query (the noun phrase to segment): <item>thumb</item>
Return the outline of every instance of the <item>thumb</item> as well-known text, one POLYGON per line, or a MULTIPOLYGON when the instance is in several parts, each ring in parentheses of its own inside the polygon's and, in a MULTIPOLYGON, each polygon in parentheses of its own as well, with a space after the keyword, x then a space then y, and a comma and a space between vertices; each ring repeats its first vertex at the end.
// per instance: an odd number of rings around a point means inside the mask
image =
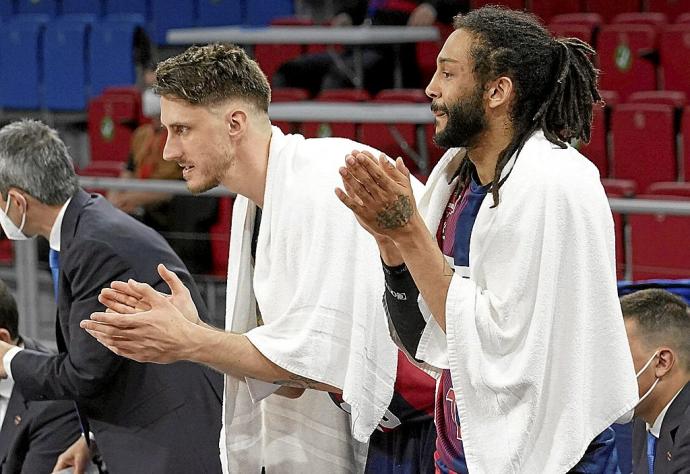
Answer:
POLYGON ((185 293, 189 291, 176 274, 168 269, 164 264, 159 264, 157 268, 159 274, 169 287, 173 295, 174 294, 185 293))

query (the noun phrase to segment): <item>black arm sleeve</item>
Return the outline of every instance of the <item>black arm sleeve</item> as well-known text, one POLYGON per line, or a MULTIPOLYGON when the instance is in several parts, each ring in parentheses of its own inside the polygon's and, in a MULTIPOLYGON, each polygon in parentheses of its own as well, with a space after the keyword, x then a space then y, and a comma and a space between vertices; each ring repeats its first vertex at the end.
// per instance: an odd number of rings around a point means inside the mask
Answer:
POLYGON ((385 279, 384 307, 405 350, 413 357, 416 353, 422 333, 427 324, 418 306, 419 291, 408 269, 404 264, 396 267, 390 267, 383 264, 385 279))

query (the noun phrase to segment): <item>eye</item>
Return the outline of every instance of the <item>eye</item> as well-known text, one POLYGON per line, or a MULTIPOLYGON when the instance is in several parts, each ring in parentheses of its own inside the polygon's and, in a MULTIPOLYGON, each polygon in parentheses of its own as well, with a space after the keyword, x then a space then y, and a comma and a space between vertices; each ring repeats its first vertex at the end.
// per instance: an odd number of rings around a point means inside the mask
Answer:
POLYGON ((175 125, 173 128, 174 133, 178 135, 181 135, 186 133, 189 129, 189 127, 181 125, 175 125))
POLYGON ((452 74, 448 72, 444 71, 441 72, 443 78, 447 79, 453 76, 452 75, 452 74))

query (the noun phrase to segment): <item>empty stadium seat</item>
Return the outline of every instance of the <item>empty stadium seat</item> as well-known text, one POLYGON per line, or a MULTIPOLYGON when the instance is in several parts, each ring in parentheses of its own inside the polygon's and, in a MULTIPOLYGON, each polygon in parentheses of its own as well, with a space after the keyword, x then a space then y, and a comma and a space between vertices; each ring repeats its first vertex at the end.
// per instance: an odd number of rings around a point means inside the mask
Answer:
POLYGON ((677 24, 667 26, 662 30, 660 40, 660 58, 663 77, 663 88, 669 90, 674 90, 683 91, 687 94, 690 94, 690 24, 677 24))
MULTIPOLYGON (((417 138, 417 130, 415 124, 382 124, 366 123, 361 125, 361 141, 366 144, 378 149, 393 158, 400 156, 404 158, 406 164, 413 172, 418 168, 415 159, 419 145, 417 138)), ((380 91, 373 102, 381 104, 384 108, 386 103, 422 103, 429 104, 430 100, 425 94, 423 90, 417 89, 389 89, 380 91)))
POLYGON ((89 55, 89 63, 91 75, 91 96, 100 95, 107 86, 128 85, 136 83, 136 67, 134 55, 135 36, 138 30, 144 26, 144 17, 137 15, 110 15, 94 23, 91 30, 91 41, 89 55))
POLYGON ((614 177, 635 180, 640 188, 644 189, 653 182, 677 180, 677 172, 674 109, 669 105, 646 104, 624 104, 617 106, 612 115, 613 153, 613 161, 614 177))
POLYGON ((559 14, 552 17, 548 27, 553 34, 558 37, 575 37, 583 40, 590 44, 595 45, 596 41, 596 35, 603 22, 602 17, 595 13, 569 13, 567 14, 559 14))
POLYGON ((600 104, 594 104, 592 128, 589 144, 582 144, 579 148, 580 152, 592 161, 597 167, 602 178, 608 177, 610 172, 611 164, 610 156, 609 133, 611 113, 619 101, 619 95, 614 91, 607 91, 601 90, 600 94, 605 105, 603 108, 600 104))
POLYGON ((293 0, 252 0, 245 3, 246 15, 245 21, 247 25, 258 26, 268 25, 275 17, 286 17, 294 14, 293 0))
POLYGON ((58 0, 15 0, 14 2, 16 14, 45 14, 53 17, 58 14, 58 0))
POLYGON ((690 11, 688 11, 677 16, 675 21, 679 24, 690 23, 690 11))
POLYGON ((646 189, 645 194, 652 194, 657 195, 690 197, 690 183, 672 181, 674 182, 659 182, 653 183, 646 189))
POLYGON ((115 14, 139 14, 148 20, 150 17, 151 9, 150 0, 104 0, 104 12, 106 15, 115 14))
MULTIPOLYGON (((298 88, 274 88, 271 93, 271 103, 307 101, 309 98, 309 94, 307 90, 298 88)), ((300 133, 300 123, 279 121, 273 122, 272 120, 273 125, 277 126, 285 133, 300 133)))
POLYGON ((199 0, 198 5, 198 15, 197 26, 218 26, 233 25, 242 23, 242 3, 236 0, 199 0))
POLYGON ((13 3, 9 1, 3 1, 5 2, 0 2, 0 19, 8 20, 6 19, 8 19, 14 14, 13 3))
POLYGON ((606 25, 601 28, 597 41, 599 65, 602 72, 600 82, 601 88, 618 91, 623 99, 633 92, 644 90, 653 90, 657 88, 656 69, 653 59, 656 37, 654 27, 647 25, 638 25, 619 24, 615 25, 606 25))
MULTIPOLYGON (((302 126, 303 133, 305 137, 341 137, 359 141, 357 130, 357 124, 350 122, 337 122, 325 123, 305 122, 302 126)), ((320 102, 366 102, 371 99, 367 91, 362 89, 332 89, 322 91, 319 95, 316 100, 320 102)))
POLYGON ((594 12, 600 14, 608 23, 615 15, 622 13, 640 11, 640 0, 618 0, 614 1, 608 0, 585 0, 585 10, 588 12, 594 12))
POLYGON ((193 27, 196 23, 195 14, 195 4, 194 0, 151 0, 151 11, 152 39, 158 44, 166 44, 166 34, 169 29, 193 27))
MULTIPOLYGON (((619 280, 625 278, 626 262, 626 249, 629 245, 626 229, 627 223, 627 216, 613 212, 616 247, 616 259, 617 277, 619 280)), ((630 180, 608 179, 601 180, 608 198, 632 198, 636 192, 636 183, 630 180)))
POLYGON ((561 23, 551 23, 547 27, 555 37, 560 38, 574 37, 586 42, 592 46, 594 43, 594 31, 591 27, 584 25, 561 23))
POLYGON ((674 91, 664 90, 662 91, 641 91, 633 93, 629 96, 627 102, 632 103, 639 103, 662 104, 668 105, 681 110, 687 103, 687 96, 685 92, 679 91, 674 91))
POLYGON ((43 54, 44 84, 45 93, 43 103, 44 107, 54 110, 64 110, 73 111, 86 109, 90 80, 87 61, 89 48, 89 37, 91 25, 94 18, 90 16, 75 15, 56 18, 47 24, 43 54))
POLYGON ((655 12, 664 12, 672 21, 681 15, 690 12, 690 0, 646 0, 648 11, 655 12))
POLYGON ((652 26, 658 29, 669 23, 668 17, 666 14, 659 12, 628 12, 616 15, 611 22, 613 24, 642 24, 652 26))
POLYGON ((552 17, 549 23, 560 24, 558 23, 585 25, 595 28, 600 27, 604 22, 604 20, 600 14, 591 12, 588 13, 582 12, 580 13, 575 13, 559 14, 552 17))
POLYGON ((61 10, 62 14, 80 14, 84 13, 96 15, 102 15, 102 4, 101 0, 62 0, 61 5, 62 5, 61 10))
POLYGON ((141 93, 136 87, 119 87, 115 88, 107 88, 102 95, 90 100, 88 110, 88 127, 91 161, 90 166, 98 162, 118 162, 122 164, 127 161, 129 154, 132 132, 143 120, 142 114, 141 93))
POLYGON ((576 13, 581 11, 581 4, 580 0, 562 0, 558 1, 548 0, 531 0, 529 8, 531 12, 532 12, 541 18, 544 22, 548 22, 555 15, 571 13, 576 13))
MULTIPOLYGON (((269 80, 271 81, 272 77, 281 65, 290 60, 298 57, 306 52, 305 46, 296 44, 259 44, 254 47, 254 57, 269 80)), ((285 17, 272 20, 271 26, 308 26, 313 23, 302 21, 294 17, 285 17)))
POLYGON ((0 27, 0 39, 2 46, 0 50, 0 105, 5 108, 18 109, 38 109, 41 105, 40 91, 42 87, 43 75, 43 65, 40 59, 46 23, 49 17, 42 15, 19 15, 0 27))
MULTIPOLYGON (((656 214, 630 214, 629 219, 631 228, 632 254, 632 274, 634 279, 671 278, 686 278, 690 273, 690 245, 686 245, 690 231, 690 216, 667 215, 662 213, 656 214)), ((676 188, 675 193, 668 188, 652 193, 638 196, 638 198, 662 201, 673 200, 677 201, 690 202, 690 183, 673 183, 676 188)))

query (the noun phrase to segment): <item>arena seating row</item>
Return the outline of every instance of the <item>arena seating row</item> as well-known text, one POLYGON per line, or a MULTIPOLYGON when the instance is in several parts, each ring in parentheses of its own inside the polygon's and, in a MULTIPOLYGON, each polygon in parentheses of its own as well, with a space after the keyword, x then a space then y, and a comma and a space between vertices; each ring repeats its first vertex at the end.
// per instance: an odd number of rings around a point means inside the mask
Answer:
POLYGON ((115 14, 138 14, 145 18, 147 30, 158 44, 164 44, 166 31, 171 28, 241 24, 254 25, 266 25, 274 16, 285 16, 293 14, 293 0, 288 0, 3 0, 0 4, 0 16, 6 19, 18 14, 44 14, 53 17, 72 14, 89 14, 99 16, 105 16, 115 14))
POLYGON ((85 111, 88 97, 99 95, 108 85, 135 84, 136 74, 133 52, 135 36, 144 22, 138 15, 116 14, 100 18, 86 14, 73 14, 51 19, 48 15, 36 14, 15 15, 0 26, 0 107, 7 109, 47 109, 61 111, 85 111))

